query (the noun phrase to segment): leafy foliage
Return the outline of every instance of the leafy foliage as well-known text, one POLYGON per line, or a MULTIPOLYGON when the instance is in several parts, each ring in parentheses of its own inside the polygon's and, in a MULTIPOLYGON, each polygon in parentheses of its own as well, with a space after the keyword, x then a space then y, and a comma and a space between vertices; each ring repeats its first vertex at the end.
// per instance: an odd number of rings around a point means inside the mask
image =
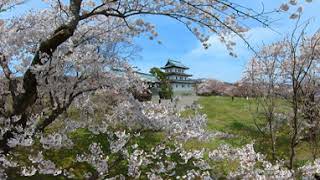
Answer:
POLYGON ((167 78, 166 73, 162 71, 158 68, 155 67, 151 69, 150 72, 152 74, 160 80, 160 89, 159 94, 160 98, 168 99, 172 98, 173 94, 172 88, 170 82, 167 78))

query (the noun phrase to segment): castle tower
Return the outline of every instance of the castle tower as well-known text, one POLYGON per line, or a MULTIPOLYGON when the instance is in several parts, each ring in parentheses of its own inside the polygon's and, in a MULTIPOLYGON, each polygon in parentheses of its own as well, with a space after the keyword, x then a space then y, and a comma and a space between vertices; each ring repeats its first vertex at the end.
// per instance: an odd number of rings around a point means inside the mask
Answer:
POLYGON ((170 82, 171 85, 174 92, 175 93, 192 93, 194 90, 194 81, 189 78, 193 75, 191 75, 184 72, 189 69, 189 68, 182 64, 181 62, 169 59, 164 67, 160 68, 163 69, 165 71, 167 78, 170 82))

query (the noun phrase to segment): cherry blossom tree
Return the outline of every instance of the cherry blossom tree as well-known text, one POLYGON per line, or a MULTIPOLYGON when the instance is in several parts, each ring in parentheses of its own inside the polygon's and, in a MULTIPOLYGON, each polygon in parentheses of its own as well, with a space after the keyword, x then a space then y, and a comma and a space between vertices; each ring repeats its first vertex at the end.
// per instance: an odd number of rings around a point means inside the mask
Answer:
MULTIPOLYGON (((290 149, 289 167, 293 168, 296 152, 296 148, 305 137, 305 131, 310 131, 312 137, 313 145, 317 144, 314 139, 315 131, 313 127, 317 126, 317 119, 319 115, 317 112, 316 107, 310 104, 315 104, 316 99, 315 96, 318 89, 317 82, 318 78, 319 54, 319 31, 309 37, 305 34, 306 25, 299 29, 299 21, 297 21, 296 28, 290 37, 269 46, 264 47, 257 57, 252 60, 248 66, 247 78, 249 83, 253 84, 253 91, 257 93, 256 95, 257 99, 261 100, 266 107, 262 109, 266 115, 266 119, 269 119, 269 127, 275 126, 276 121, 274 121, 276 104, 274 103, 278 99, 284 99, 289 102, 291 109, 286 115, 290 129, 289 136, 291 140, 289 145, 290 149)), ((272 128, 270 128, 270 133, 272 132, 272 128)))
POLYGON ((304 83, 307 78, 308 74, 312 73, 313 67, 317 67, 319 62, 318 61, 319 57, 320 37, 318 32, 309 38, 306 38, 304 28, 301 33, 297 35, 293 34, 289 42, 290 52, 289 57, 291 60, 284 64, 284 70, 288 73, 285 73, 285 78, 289 80, 291 87, 291 100, 293 113, 292 118, 291 150, 290 161, 290 165, 292 168, 295 155, 295 148, 299 143, 301 139, 301 133, 304 128, 304 121, 300 119, 300 114, 303 108, 302 102, 307 99, 305 92, 303 91, 303 87, 309 84, 304 83))
POLYGON ((283 77, 282 63, 286 56, 288 49, 282 44, 285 43, 281 41, 264 47, 258 53, 253 59, 249 61, 247 68, 244 74, 243 81, 251 85, 249 89, 253 95, 254 103, 256 107, 254 111, 254 116, 255 124, 261 135, 265 137, 270 141, 272 152, 272 157, 275 161, 276 157, 276 145, 277 133, 280 129, 286 123, 286 119, 283 118, 283 114, 279 111, 280 107, 279 100, 283 99, 287 91, 285 83, 283 77), (261 114, 264 120, 261 123, 261 114))
POLYGON ((305 97, 302 101, 302 109, 303 115, 308 124, 307 131, 307 138, 309 142, 310 146, 312 150, 313 159, 316 160, 318 156, 319 146, 319 133, 320 135, 319 128, 320 123, 319 104, 319 100, 318 96, 319 90, 319 78, 318 74, 319 70, 317 67, 312 67, 309 74, 307 75, 303 83, 302 90, 305 97))
MULTIPOLYGON (((101 1, 83 0, 45 0, 49 8, 28 12, 20 16, 11 18, 0 24, 0 77, 0 132, 1 136, 0 175, 1 179, 23 176, 49 175, 70 178, 90 178, 95 179, 118 178, 146 178, 155 179, 176 177, 182 179, 209 179, 214 177, 211 167, 204 157, 204 150, 186 151, 180 143, 191 139, 206 140, 214 138, 231 136, 224 133, 206 131, 206 116, 198 113, 193 117, 182 118, 172 104, 164 105, 157 105, 150 103, 141 103, 135 100, 128 89, 141 87, 139 79, 135 76, 127 62, 134 51, 132 44, 134 36, 145 35, 153 39, 158 35, 154 25, 144 20, 144 16, 163 16, 175 20, 183 25, 203 43, 204 47, 208 47, 208 36, 214 33, 225 43, 228 50, 232 52, 235 43, 228 41, 228 36, 237 35, 250 46, 244 36, 248 28, 244 19, 252 20, 268 26, 268 19, 264 13, 226 0, 203 0, 199 1, 179 0, 105 0, 101 1), (81 130, 88 132, 88 138, 92 137, 87 148, 70 157, 71 161, 63 165, 59 160, 49 159, 50 151, 56 153, 62 149, 65 153, 78 148, 70 135, 81 130), (165 133, 163 141, 149 149, 137 143, 142 133, 148 131, 165 133), (115 101, 111 106, 105 107, 93 100, 98 97, 100 101, 115 101), (80 175, 73 171, 75 167, 90 166, 80 175), (125 74, 114 73, 117 68, 124 69, 125 74), (113 172, 118 166, 123 169, 120 173, 113 172), (103 136, 104 144, 99 142, 99 135, 103 136), (77 116, 68 116, 73 110, 77 116)), ((245 165, 258 157, 251 146, 243 150, 239 149, 228 151, 232 154, 240 155, 247 152, 251 155, 231 177, 240 177, 248 172, 258 173, 254 166, 245 165)), ((23 1, 0 1, 1 10, 8 10, 23 1)), ((275 172, 264 177, 291 177, 290 172, 285 169, 279 173, 277 164, 275 172)), ((269 171, 272 166, 266 163, 265 170, 269 171)), ((211 154, 212 159, 216 156, 211 154)))
POLYGON ((205 81, 204 81, 198 85, 196 90, 198 95, 216 95, 224 93, 222 91, 222 89, 223 83, 217 80, 207 80, 205 81))

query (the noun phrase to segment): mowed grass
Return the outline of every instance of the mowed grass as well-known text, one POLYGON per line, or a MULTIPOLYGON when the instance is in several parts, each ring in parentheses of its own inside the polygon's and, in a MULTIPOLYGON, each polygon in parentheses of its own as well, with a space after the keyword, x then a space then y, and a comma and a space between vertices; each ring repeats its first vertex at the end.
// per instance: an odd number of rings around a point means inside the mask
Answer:
POLYGON ((208 125, 209 130, 216 130, 230 133, 235 134, 239 134, 243 136, 249 136, 256 135, 256 129, 253 122, 252 112, 251 114, 249 109, 253 109, 252 104, 248 100, 241 98, 235 98, 234 101, 229 97, 211 96, 213 97, 204 97, 200 98, 199 102, 203 108, 201 112, 206 114, 209 120, 208 125))
MULTIPOLYGON (((202 148, 215 149, 222 144, 228 144, 235 147, 240 147, 249 143, 254 142, 256 150, 265 154, 270 158, 271 152, 270 143, 268 139, 263 137, 256 126, 255 122, 259 124, 263 123, 263 116, 257 117, 255 112, 257 107, 256 103, 252 100, 243 98, 236 98, 232 101, 232 97, 211 96, 207 97, 201 97, 197 102, 203 107, 199 112, 206 114, 208 119, 207 125, 208 130, 219 131, 235 135, 235 138, 225 139, 214 139, 207 142, 190 141, 186 143, 186 148, 197 149, 202 148)), ((280 159, 287 159, 289 154, 289 146, 288 128, 285 128, 277 132, 278 139, 277 140, 277 154, 280 159)), ((302 142, 297 148, 297 164, 301 164, 307 160, 310 160, 312 156, 307 142, 302 142)), ((279 100, 278 103, 278 112, 288 111, 290 107, 286 102, 279 100)), ((182 115, 191 115, 193 112, 188 111, 182 115)))
MULTIPOLYGON (((237 138, 225 139, 216 139, 205 143, 201 143, 194 141, 188 142, 187 145, 190 148, 198 148, 202 146, 206 148, 213 149, 217 148, 220 144, 227 143, 239 147, 252 142, 259 133, 256 128, 254 124, 253 114, 251 112, 255 106, 249 101, 243 98, 236 98, 232 101, 231 97, 213 96, 207 97, 201 97, 197 102, 203 107, 199 112, 206 114, 208 119, 207 126, 208 130, 219 131, 235 135, 237 138)), ((188 115, 192 114, 192 112, 188 111, 183 114, 188 115)))

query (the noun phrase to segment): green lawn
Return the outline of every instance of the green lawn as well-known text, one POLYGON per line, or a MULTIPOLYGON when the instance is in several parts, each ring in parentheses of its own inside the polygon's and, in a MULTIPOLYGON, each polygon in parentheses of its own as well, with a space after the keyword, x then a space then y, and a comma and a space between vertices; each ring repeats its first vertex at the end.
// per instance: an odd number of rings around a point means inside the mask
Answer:
MULTIPOLYGON (((206 114, 208 118, 208 130, 216 130, 232 134, 238 136, 237 138, 229 139, 219 139, 204 143, 200 145, 210 149, 214 149, 221 144, 226 143, 236 146, 241 146, 250 143, 253 139, 258 133, 256 127, 255 129, 252 113, 249 112, 252 107, 248 101, 242 98, 236 98, 232 101, 231 97, 209 96, 211 97, 201 97, 197 102, 203 107, 199 112, 206 114)), ((186 145, 192 148, 198 148, 200 142, 190 142, 186 145)), ((184 116, 192 114, 192 112, 188 111, 183 113, 184 116)))
POLYGON ((256 129, 254 125, 253 120, 252 113, 249 112, 252 107, 248 101, 242 98, 236 98, 233 102, 230 97, 220 97, 206 97, 200 98, 199 102, 203 108, 201 112, 206 114, 209 120, 208 123, 208 128, 211 130, 217 130, 226 132, 234 134, 239 134, 245 136, 257 135, 256 129))
MULTIPOLYGON (((206 114, 208 118, 208 130, 216 130, 236 135, 236 137, 231 139, 215 139, 208 142, 204 142, 191 141, 186 144, 186 147, 194 149, 202 148, 215 149, 220 145, 226 143, 236 147, 242 146, 249 143, 254 142, 256 150, 265 154, 270 155, 271 151, 269 143, 267 139, 263 137, 256 127, 254 122, 260 123, 262 117, 258 118, 254 116, 256 108, 256 104, 251 100, 247 100, 244 98, 236 98, 232 101, 231 97, 212 96, 208 97, 201 97, 197 102, 203 107, 199 112, 206 114)), ((277 145, 278 149, 277 153, 279 158, 285 159, 288 157, 289 151, 288 145, 289 141, 288 137, 288 133, 285 129, 278 132, 277 145)), ((311 156, 308 143, 302 142, 297 149, 297 154, 298 164, 311 158, 311 156)), ((285 102, 279 100, 279 111, 286 111, 288 107, 285 102)), ((187 111, 182 115, 189 115, 193 112, 187 111)))

